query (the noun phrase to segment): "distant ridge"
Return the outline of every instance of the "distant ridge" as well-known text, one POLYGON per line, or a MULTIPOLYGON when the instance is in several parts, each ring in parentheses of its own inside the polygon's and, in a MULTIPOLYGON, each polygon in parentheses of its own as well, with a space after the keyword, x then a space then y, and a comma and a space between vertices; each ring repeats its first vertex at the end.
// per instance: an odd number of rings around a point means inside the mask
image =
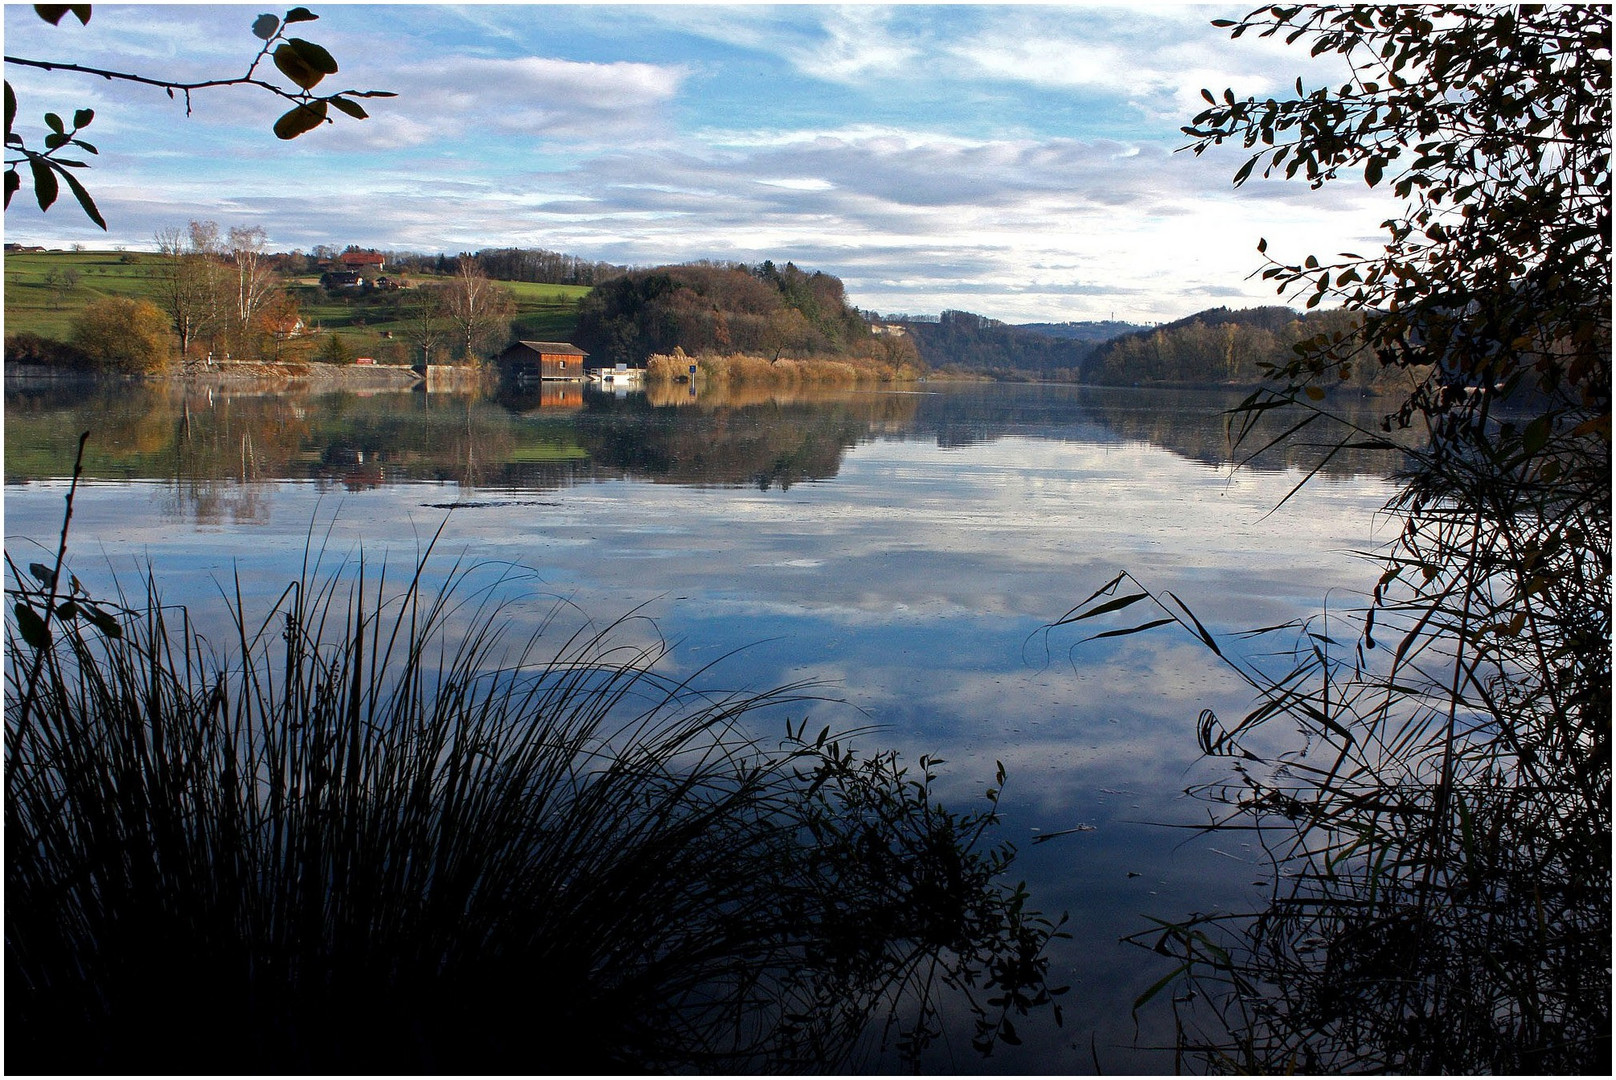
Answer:
POLYGON ((1130 333, 1150 329, 1148 325, 1111 320, 1098 321, 1065 322, 1053 323, 1046 322, 1014 324, 1015 328, 1058 338, 1083 341, 1097 344, 1130 333))

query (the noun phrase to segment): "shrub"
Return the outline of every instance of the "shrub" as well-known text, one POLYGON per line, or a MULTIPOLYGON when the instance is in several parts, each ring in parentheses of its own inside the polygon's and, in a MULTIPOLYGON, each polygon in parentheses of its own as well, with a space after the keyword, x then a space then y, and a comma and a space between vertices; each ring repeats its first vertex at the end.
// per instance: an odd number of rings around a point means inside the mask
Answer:
POLYGON ((7 363, 37 364, 46 366, 74 368, 89 366, 90 361, 81 353, 69 344, 40 336, 30 331, 5 335, 4 353, 7 363))
POLYGON ((161 371, 170 361, 172 353, 171 332, 167 318, 156 306, 148 301, 117 297, 109 297, 93 302, 73 319, 70 341, 78 351, 94 364, 129 374, 147 374, 161 371))

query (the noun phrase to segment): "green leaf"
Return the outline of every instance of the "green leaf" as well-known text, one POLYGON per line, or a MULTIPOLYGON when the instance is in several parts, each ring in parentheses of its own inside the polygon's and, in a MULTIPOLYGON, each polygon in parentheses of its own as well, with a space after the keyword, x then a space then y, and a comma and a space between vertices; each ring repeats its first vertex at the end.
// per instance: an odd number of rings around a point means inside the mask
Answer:
POLYGON ((260 15, 252 24, 252 33, 257 37, 266 42, 274 38, 280 27, 280 20, 272 14, 265 13, 260 15))
POLYGON ((319 17, 304 7, 297 7, 286 13, 284 21, 288 24, 317 20, 319 17))
POLYGON ((368 118, 368 113, 358 103, 339 96, 328 99, 332 105, 336 106, 341 111, 357 119, 362 120, 368 118))
POLYGON ((319 126, 326 118, 327 108, 324 100, 304 104, 300 104, 281 116, 275 123, 273 130, 277 137, 283 140, 293 139, 319 126))
POLYGON ((19 630, 25 642, 37 650, 47 648, 51 639, 49 629, 43 618, 25 603, 19 602, 13 607, 17 619, 19 630))
POLYGON ((55 175, 48 162, 39 157, 30 157, 29 162, 33 178, 37 201, 41 210, 48 210, 57 198, 59 187, 55 175))

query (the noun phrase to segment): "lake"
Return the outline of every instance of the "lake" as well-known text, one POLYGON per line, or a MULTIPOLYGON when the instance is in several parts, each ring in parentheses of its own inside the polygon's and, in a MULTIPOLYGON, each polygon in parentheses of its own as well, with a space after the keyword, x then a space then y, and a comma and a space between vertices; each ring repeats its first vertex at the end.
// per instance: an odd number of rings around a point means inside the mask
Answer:
POLYGON ((1065 1026, 1018 1024, 1025 1043, 980 1061, 963 1038, 935 1047, 928 1068, 975 1072, 1169 1072, 1171 1039, 1167 1016, 1153 1007, 1132 1018, 1132 1000, 1166 971, 1163 959, 1118 940, 1158 917, 1258 905, 1268 894, 1260 851, 1177 827, 1207 818, 1183 790, 1226 766, 1199 760, 1195 732, 1200 709, 1244 712, 1242 686, 1192 637, 1163 631, 1077 645, 1079 634, 1042 630, 1123 569, 1153 590, 1175 592, 1217 633, 1279 623, 1368 592, 1376 574, 1355 555, 1395 537, 1395 525, 1378 516, 1396 460, 1363 452, 1335 459, 1276 512, 1318 452, 1294 446, 1233 471, 1221 415, 1240 395, 1215 392, 933 383, 857 392, 692 394, 687 387, 614 397, 568 386, 516 398, 411 393, 253 393, 226 387, 6 381, 5 548, 20 566, 54 552, 78 432, 92 432, 71 530, 70 565, 96 591, 152 568, 167 602, 188 604, 205 626, 226 588, 267 604, 298 572, 311 543, 324 560, 408 565, 436 532, 440 573, 455 561, 528 568, 512 617, 538 619, 561 597, 575 619, 642 613, 676 646, 668 668, 729 690, 811 681, 825 701, 806 706, 812 728, 869 729, 856 744, 945 758, 941 790, 959 809, 980 798, 1000 760, 1008 771, 1001 832, 1021 849, 1015 870, 1044 912, 1070 911, 1072 940, 1056 944, 1054 983, 1070 983, 1065 1026))

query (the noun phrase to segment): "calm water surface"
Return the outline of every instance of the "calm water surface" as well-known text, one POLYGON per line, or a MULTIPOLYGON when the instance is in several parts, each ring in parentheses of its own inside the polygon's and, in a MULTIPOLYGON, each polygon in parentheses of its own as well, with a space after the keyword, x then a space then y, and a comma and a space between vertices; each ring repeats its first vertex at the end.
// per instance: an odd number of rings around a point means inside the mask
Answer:
POLYGON ((1008 769, 1004 829, 1039 908, 1072 914, 1055 981, 1072 983, 1064 1026, 1019 1024, 1026 1045, 976 1059, 963 1035, 929 1062, 937 1070, 1072 1073, 1170 1071, 1171 1056, 1134 1047, 1170 1039, 1159 1014, 1131 1018, 1131 1001, 1165 971, 1152 955, 1118 942, 1146 920, 1253 903, 1267 874, 1260 857, 1233 840, 1165 826, 1203 821, 1206 811, 1180 793, 1213 767, 1196 760, 1195 720, 1202 707, 1233 713, 1249 702, 1190 638, 1163 633, 1085 644, 1039 631, 1120 570, 1181 596, 1210 627, 1227 632, 1306 615, 1368 588, 1374 576, 1353 554, 1391 538, 1393 525, 1376 517, 1394 461, 1362 455, 1337 462, 1272 515, 1312 459, 1307 448, 1233 472, 1219 414, 1234 396, 1191 392, 923 384, 906 392, 601 396, 570 389, 510 400, 414 393, 294 395, 127 385, 26 386, 7 381, 5 404, 5 547, 23 565, 56 543, 76 434, 93 432, 72 528, 71 565, 85 581, 134 580, 150 565, 168 601, 216 611, 222 587, 267 601, 298 573, 312 534, 324 557, 406 565, 437 530, 441 569, 455 559, 532 568, 512 617, 539 619, 558 596, 601 621, 640 608, 677 647, 668 669, 685 674, 718 660, 707 683, 756 690, 806 679, 839 701, 813 705, 811 727, 878 727, 858 743, 944 757, 944 793, 960 805, 980 797, 1000 760, 1008 769), (1035 846, 1041 832, 1081 830, 1035 846))

